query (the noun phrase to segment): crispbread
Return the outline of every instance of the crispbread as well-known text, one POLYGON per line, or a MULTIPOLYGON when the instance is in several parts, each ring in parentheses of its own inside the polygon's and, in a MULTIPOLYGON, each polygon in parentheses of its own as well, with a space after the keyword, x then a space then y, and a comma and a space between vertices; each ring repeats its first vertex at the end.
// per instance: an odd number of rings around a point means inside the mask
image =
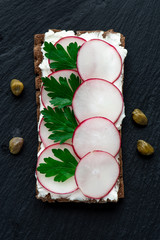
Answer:
MULTIPOLYGON (((43 55, 41 51, 41 47, 44 41, 44 34, 38 34, 34 35, 34 67, 36 76, 35 81, 36 94, 37 112, 37 122, 39 121, 40 111, 40 104, 39 100, 40 90, 42 82, 41 77, 42 75, 40 67, 39 69, 39 64, 41 63, 43 59, 43 55)), ((124 189, 123 176, 122 149, 120 149, 119 156, 120 168, 119 185, 118 198, 124 198, 124 189)), ((69 202, 72 201, 67 198, 52 199, 50 193, 49 193, 44 197, 39 197, 38 194, 38 190, 36 186, 36 196, 39 200, 40 199, 45 202, 45 201, 52 202, 58 201, 59 202, 69 202)), ((97 30, 93 31, 76 31, 76 35, 79 36, 84 33, 89 32, 99 32, 102 30, 97 30)), ((125 47, 125 38, 121 33, 121 46, 125 47)), ((109 30, 104 32, 103 34, 104 38, 107 34, 112 33, 114 34, 115 32, 111 29, 109 30)), ((88 200, 82 202, 93 203, 97 203, 97 201, 95 200, 88 200)), ((99 200, 98 203, 105 203, 107 202, 102 199, 99 200)), ((52 29, 52 31, 57 32, 62 30, 52 29)), ((39 141, 38 148, 38 152, 40 149, 40 143, 39 141)), ((71 202, 80 202, 77 200, 75 200, 71 202)), ((110 200, 106 200, 109 202, 110 202, 110 200)), ((120 133, 121 135, 121 130, 120 133)))

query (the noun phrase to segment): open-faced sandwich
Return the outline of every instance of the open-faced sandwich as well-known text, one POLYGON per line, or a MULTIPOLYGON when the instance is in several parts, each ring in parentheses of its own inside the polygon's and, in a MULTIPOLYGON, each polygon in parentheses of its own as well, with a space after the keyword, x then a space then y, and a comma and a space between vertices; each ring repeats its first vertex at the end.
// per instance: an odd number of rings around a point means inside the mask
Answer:
POLYGON ((123 35, 112 30, 105 31, 72 31, 50 30, 44 34, 39 34, 35 35, 34 58, 36 78, 35 82, 36 86, 38 126, 39 139, 38 156, 36 170, 36 198, 51 202, 57 201, 62 202, 70 201, 91 203, 93 202, 104 203, 110 201, 115 202, 124 197, 124 190, 122 164, 121 133, 122 121, 125 116, 123 96, 124 60, 127 54, 125 47, 125 39, 123 35))

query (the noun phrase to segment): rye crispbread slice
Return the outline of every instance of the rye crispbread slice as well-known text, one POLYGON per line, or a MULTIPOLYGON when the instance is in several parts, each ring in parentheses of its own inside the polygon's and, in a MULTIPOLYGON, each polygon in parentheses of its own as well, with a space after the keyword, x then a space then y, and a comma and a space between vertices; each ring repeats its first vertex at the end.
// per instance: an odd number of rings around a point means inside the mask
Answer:
MULTIPOLYGON (((36 96, 37 110, 37 122, 39 121, 40 111, 40 104, 39 100, 40 90, 42 82, 41 77, 42 77, 42 73, 40 67, 39 69, 39 64, 41 63, 43 59, 43 55, 41 51, 41 47, 44 41, 44 34, 37 34, 35 35, 34 36, 34 67, 36 76, 35 79, 36 96)), ((118 198, 124 198, 124 191, 123 172, 122 152, 122 149, 120 149, 119 156, 120 168, 119 185, 118 198)), ((45 197, 41 197, 40 198, 39 193, 36 185, 36 197, 37 199, 41 199, 43 202, 47 201, 51 203, 52 202, 79 202, 81 201, 76 200, 72 201, 67 198, 52 199, 50 193, 48 193, 45 197)), ((96 30, 94 31, 77 31, 75 32, 77 36, 79 36, 84 33, 89 32, 89 33, 94 32, 99 32, 102 30, 96 30)), ((83 201, 81 202, 91 203, 107 203, 102 199, 99 200, 101 201, 91 200, 83 201)), ((121 33, 121 46, 124 47, 125 47, 125 38, 121 33)), ((112 30, 105 31, 103 34, 104 38, 110 33, 117 33, 112 30)), ((53 30, 51 31, 58 32, 62 30, 52 29, 53 30)), ((40 150, 40 146, 41 142, 39 142, 38 147, 38 151, 40 150)), ((109 200, 107 198, 107 202, 112 202, 109 200)), ((111 201, 113 202, 115 202, 116 201, 111 201)), ((121 135, 121 130, 120 133, 121 135)))

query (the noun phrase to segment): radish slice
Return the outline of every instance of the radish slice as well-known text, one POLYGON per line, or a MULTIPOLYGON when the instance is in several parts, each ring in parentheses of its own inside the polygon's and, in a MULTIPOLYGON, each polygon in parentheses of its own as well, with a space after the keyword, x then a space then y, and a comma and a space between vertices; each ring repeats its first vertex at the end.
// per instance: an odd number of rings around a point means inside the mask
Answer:
POLYGON ((101 117, 95 117, 83 121, 75 130, 72 139, 73 145, 75 152, 79 158, 81 158, 86 154, 89 152, 96 150, 100 150, 105 151, 113 155, 114 156, 116 156, 119 151, 121 142, 120 137, 119 131, 111 121, 105 118, 101 117))
MULTIPOLYGON (((65 50, 67 50, 67 46, 71 43, 77 42, 76 43, 79 45, 77 46, 81 46, 85 41, 86 43, 86 40, 80 37, 74 36, 67 36, 69 37, 64 37, 57 41, 54 45, 55 46, 58 44, 62 45, 65 50)), ((49 66, 51 62, 52 62, 54 61, 49 59, 48 60, 49 66)))
POLYGON ((45 123, 43 119, 41 119, 41 121, 39 125, 39 135, 41 140, 44 145, 44 147, 46 147, 50 145, 53 145, 54 141, 48 138, 51 134, 51 132, 47 130, 49 129, 44 125, 45 123))
MULTIPOLYGON (((38 181, 47 191, 59 194, 65 194, 73 192, 78 189, 77 188, 77 187, 74 176, 70 178, 64 182, 56 182, 52 179, 55 177, 45 177, 45 174, 42 174, 38 171, 36 171, 37 179, 38 181)), ((53 154, 52 149, 62 149, 67 148, 76 159, 78 163, 79 159, 76 156, 71 145, 67 144, 53 144, 44 149, 41 153, 38 158, 37 167, 38 167, 40 163, 44 163, 44 158, 50 157, 54 157, 54 159, 59 160, 53 154)))
POLYGON ((54 46, 56 46, 58 44, 62 45, 65 50, 67 50, 67 46, 71 43, 72 43, 76 42, 78 46, 81 46, 84 42, 85 44, 86 40, 80 37, 74 36, 67 36, 69 37, 64 37, 57 41, 54 46))
POLYGON ((75 174, 75 177, 77 185, 85 196, 91 198, 95 199, 99 199, 104 197, 109 194, 110 191, 112 190, 116 183, 119 176, 120 170, 119 165, 116 160, 113 156, 106 152, 100 151, 95 151, 90 153, 89 153, 83 157, 77 166, 75 174))
POLYGON ((81 84, 74 94, 72 105, 74 112, 75 116, 79 122, 81 122, 86 119, 97 116, 101 116, 109 119, 113 122, 116 122, 121 114, 123 107, 123 98, 121 93, 118 88, 109 82, 101 79, 89 79, 81 84))
MULTIPOLYGON (((55 143, 54 140, 49 139, 49 136, 53 133, 47 130, 49 129, 45 126, 45 123, 43 119, 41 119, 39 126, 39 134, 42 144, 43 142, 44 147, 46 147, 50 145, 53 145, 55 143)), ((72 140, 70 139, 65 142, 65 143, 72 144, 72 140)))
MULTIPOLYGON (((68 79, 72 73, 76 75, 77 76, 79 76, 77 72, 78 71, 72 70, 62 70, 55 72, 51 73, 48 77, 49 77, 53 76, 58 82, 59 78, 60 77, 66 77, 68 79)), ((50 103, 51 98, 47 95, 48 93, 44 88, 42 85, 41 92, 41 99, 42 103, 45 108, 48 106, 52 107, 52 108, 55 106, 50 103)))
POLYGON ((78 53, 77 60, 77 69, 82 80, 86 80, 92 78, 99 78, 107 80, 112 83, 118 79, 121 73, 122 69, 122 59, 116 48, 110 44, 102 40, 93 39, 83 44, 78 53))

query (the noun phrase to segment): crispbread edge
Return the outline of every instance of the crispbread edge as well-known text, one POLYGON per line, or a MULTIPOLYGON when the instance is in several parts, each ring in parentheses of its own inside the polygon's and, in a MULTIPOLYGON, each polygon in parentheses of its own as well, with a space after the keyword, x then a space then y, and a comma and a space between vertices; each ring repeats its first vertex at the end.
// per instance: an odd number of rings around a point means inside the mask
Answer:
MULTIPOLYGON (((39 121, 40 111, 40 104, 39 100, 40 90, 42 82, 41 78, 42 74, 40 67, 39 69, 39 64, 41 63, 43 59, 43 55, 41 51, 41 47, 44 41, 44 34, 35 34, 34 37, 34 68, 36 76, 35 79, 36 96, 37 110, 37 122, 39 121)), ((113 202, 117 202, 114 200, 112 201, 108 199, 105 201, 102 199, 98 200, 100 201, 92 200, 83 201, 75 200, 69 200, 68 198, 64 198, 52 199, 50 193, 49 193, 44 197, 39 197, 39 193, 36 185, 36 197, 37 199, 41 199, 43 202, 47 201, 51 203, 52 202, 76 202, 95 203, 100 203, 113 202)), ((123 172, 122 152, 122 149, 120 149, 119 156, 120 168, 119 185, 118 198, 124 198, 124 191, 123 172)), ((89 32, 89 33, 94 32, 99 32, 102 30, 96 30, 94 31, 77 31, 75 32, 77 36, 79 36, 84 33, 89 32)), ((110 30, 104 32, 103 35, 104 39, 109 33, 117 33, 112 30, 114 29, 110 29, 110 30)), ((125 38, 121 33, 121 46, 124 47, 125 47, 125 38)), ((57 29, 52 29, 52 31, 57 32, 62 31, 57 29)), ((40 146, 41 142, 39 142, 38 147, 38 151, 40 150, 40 146)), ((123 78, 124 80, 124 76, 123 74, 123 78)), ((121 130, 120 133, 121 135, 121 130)))

